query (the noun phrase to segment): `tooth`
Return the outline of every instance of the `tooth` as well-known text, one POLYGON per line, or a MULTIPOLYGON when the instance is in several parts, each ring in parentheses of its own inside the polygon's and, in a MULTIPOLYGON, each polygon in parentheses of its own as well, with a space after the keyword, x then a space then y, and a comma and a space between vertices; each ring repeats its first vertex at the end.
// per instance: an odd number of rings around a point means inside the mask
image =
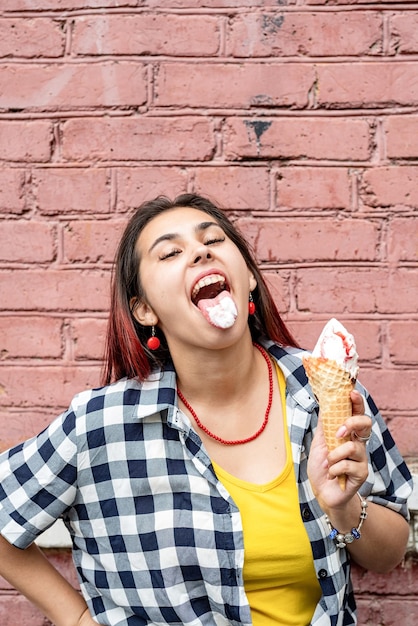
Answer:
POLYGON ((214 274, 213 275, 207 276, 199 280, 195 285, 192 292, 192 297, 195 297, 201 288, 218 282, 225 283, 225 279, 222 275, 214 274))

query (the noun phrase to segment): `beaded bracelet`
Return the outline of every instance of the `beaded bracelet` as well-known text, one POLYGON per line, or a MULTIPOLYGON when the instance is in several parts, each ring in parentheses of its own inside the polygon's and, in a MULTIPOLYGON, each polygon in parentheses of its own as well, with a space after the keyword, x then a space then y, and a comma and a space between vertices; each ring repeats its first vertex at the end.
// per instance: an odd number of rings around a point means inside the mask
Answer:
POLYGON ((361 535, 360 531, 363 524, 367 517, 367 508, 368 504, 366 500, 358 493, 357 494, 360 499, 361 503, 361 510, 359 523, 357 528, 352 527, 351 532, 345 534, 341 533, 335 528, 332 525, 327 515, 325 515, 325 520, 328 526, 330 531, 329 536, 332 540, 335 540, 337 548, 345 548, 347 544, 351 544, 355 540, 360 539, 361 535))

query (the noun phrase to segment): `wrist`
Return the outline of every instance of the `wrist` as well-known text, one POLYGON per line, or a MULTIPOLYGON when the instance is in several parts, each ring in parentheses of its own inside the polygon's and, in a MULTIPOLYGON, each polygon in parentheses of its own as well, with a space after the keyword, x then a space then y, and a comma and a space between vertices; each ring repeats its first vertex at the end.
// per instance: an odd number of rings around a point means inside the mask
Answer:
POLYGON ((361 510, 361 501, 358 492, 355 492, 350 495, 347 495, 342 502, 334 503, 336 502, 328 503, 318 499, 319 504, 324 514, 328 516, 332 524, 342 530, 349 529, 357 524, 361 510))
POLYGON ((344 520, 341 520, 343 525, 334 526, 327 514, 325 514, 325 519, 329 532, 329 538, 335 542, 338 548, 345 548, 354 541, 361 538, 361 531, 364 523, 367 517, 367 509, 368 503, 358 492, 357 494, 360 504, 360 511, 357 523, 356 525, 352 526, 350 530, 343 530, 348 527, 344 525, 344 520))

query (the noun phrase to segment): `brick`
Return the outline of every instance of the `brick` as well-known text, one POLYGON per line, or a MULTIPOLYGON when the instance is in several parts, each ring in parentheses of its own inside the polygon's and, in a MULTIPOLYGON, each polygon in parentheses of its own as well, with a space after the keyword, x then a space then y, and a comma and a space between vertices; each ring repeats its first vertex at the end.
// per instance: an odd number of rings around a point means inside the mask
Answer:
POLYGON ((99 16, 80 18, 75 20, 72 41, 72 53, 78 55, 138 55, 211 56, 215 56, 219 53, 220 37, 218 18, 207 15, 198 16, 155 13, 156 14, 99 16))
MULTIPOLYGON (((107 8, 136 7, 138 6, 138 0, 36 0, 36 11, 52 9, 56 11, 60 9, 68 9, 107 8)), ((28 0, 13 0, 13 10, 16 11, 20 10, 24 11, 28 11, 28 0)))
POLYGON ((30 58, 39 56, 50 57, 58 57, 63 55, 65 47, 65 35, 59 22, 49 18, 44 18, 40 18, 0 19, 0 57, 23 57, 30 58))
POLYGON ((107 326, 107 320, 101 319, 74 319, 72 322, 72 332, 74 343, 74 355, 76 360, 98 360, 102 359, 104 354, 105 338, 107 326))
MULTIPOLYGON (((43 408, 42 411, 38 411, 31 406, 27 410, 22 409, 18 410, 9 408, 3 411, 0 410, 0 452, 8 449, 26 440, 40 432, 57 416, 57 412, 48 407, 43 408)), ((0 576, 0 589, 2 580, 0 576)))
POLYGON ((33 184, 36 206, 40 213, 44 215, 56 215, 61 216, 67 213, 81 214, 86 213, 108 213, 111 208, 110 178, 107 170, 97 168, 93 169, 71 168, 60 168, 37 169, 33 171, 33 184))
POLYGON ((227 159, 248 158, 301 158, 346 160, 350 159, 362 161, 370 158, 370 130, 369 125, 365 120, 330 118, 275 118, 245 119, 236 117, 229 119, 225 127, 225 153, 227 159))
MULTIPOLYGON (((416 314, 417 306, 416 295, 418 292, 418 268, 401 268, 396 271, 389 270, 386 275, 382 289, 376 291, 376 299, 378 310, 383 312, 394 313, 399 313, 399 303, 402 303, 402 312, 416 314)), ((376 274, 380 274, 379 269, 376 274)), ((373 275, 373 271, 369 272, 373 275)))
POLYGON ((0 595, 0 623, 4 626, 15 626, 19 623, 19 626, 47 626, 48 622, 45 622, 45 619, 42 613, 32 604, 21 595, 9 594, 9 595, 0 595))
MULTIPOLYGON (((362 383, 372 395, 374 400, 383 414, 389 411, 393 412, 397 415, 402 412, 406 412, 410 413, 416 410, 416 379, 417 381, 416 369, 408 369, 404 367, 400 369, 372 369, 363 367, 359 377, 362 383)), ((418 442, 414 438, 413 443, 416 457, 418 454, 418 442)))
POLYGON ((173 63, 161 63, 156 80, 156 89, 155 102, 157 106, 182 106, 212 108, 247 108, 263 106, 276 106, 302 108, 308 106, 309 92, 315 81, 315 70, 311 64, 279 64, 269 63, 255 64, 245 63, 233 64, 201 62, 197 64, 173 63))
POLYGON ((413 262, 418 262, 418 218, 412 217, 393 219, 390 223, 387 237, 388 259, 391 262, 400 262, 404 261, 413 262))
POLYGON ((62 322, 61 318, 31 316, 25 317, 8 316, 6 317, 0 317, 0 354, 2 360, 21 358, 57 358, 61 357, 63 352, 62 329, 62 322))
MULTIPOLYGON (((51 156, 51 146, 53 137, 51 124, 47 121, 11 121, 2 119, 0 122, 0 159, 9 161, 20 162, 48 162, 51 156)), ((0 77, 0 103, 2 99, 2 90, 1 83, 3 76, 3 68, 0 77)))
POLYGON ((418 321, 392 321, 388 323, 389 350, 391 362, 397 364, 416 364, 418 361, 418 321))
MULTIPOLYGON (((407 458, 416 458, 418 451, 418 446, 414 433, 418 433, 418 417, 395 417, 390 420, 389 424, 392 435, 402 455, 407 458)), ((398 590, 395 591, 398 593, 402 593, 402 587, 398 590)))
POLYGON ((193 172, 194 177, 193 186, 195 191, 200 194, 214 199, 219 205, 227 209, 241 209, 264 210, 269 209, 270 203, 270 188, 269 173, 265 167, 252 167, 230 166, 196 168, 193 172))
POLYGON ((232 21, 227 48, 228 54, 237 57, 300 56, 346 56, 379 54, 382 50, 383 38, 381 14, 375 12, 359 10, 355 12, 333 12, 321 13, 309 12, 297 13, 284 12, 280 14, 276 11, 269 13, 265 11, 261 14, 253 11, 236 16, 232 21))
POLYGON ((101 221, 97 220, 87 221, 73 221, 65 225, 63 232, 63 241, 64 257, 65 261, 72 263, 73 262, 91 263, 104 262, 112 263, 114 259, 116 250, 118 244, 122 233, 127 223, 127 219, 122 220, 111 220, 101 221))
POLYGON ((396 165, 397 166, 377 167, 371 168, 365 171, 362 178, 362 182, 360 186, 360 197, 365 205, 375 207, 390 207, 394 209, 405 207, 418 207, 418 188, 416 184, 418 173, 418 167, 405 165, 404 166, 396 165))
POLYGON ((273 270, 269 270, 263 269, 263 276, 270 290, 277 307, 281 315, 285 314, 289 311, 290 303, 290 273, 288 272, 273 270))
POLYGON ((153 167, 141 167, 137 167, 115 168, 116 175, 117 197, 117 211, 125 211, 137 207, 145 201, 153 199, 160 195, 165 195, 173 199, 181 193, 187 191, 188 179, 188 175, 184 168, 171 166, 167 167, 162 166, 157 168, 153 167))
MULTIPOLYGON (((381 345, 380 326, 378 322, 353 319, 345 319, 343 315, 339 320, 355 338, 360 363, 370 363, 381 359, 381 345)), ((312 351, 324 326, 329 318, 325 316, 323 320, 312 320, 302 321, 290 318, 287 323, 292 332, 302 347, 312 351)))
POLYGON ((347 220, 341 221, 331 217, 327 219, 322 218, 276 219, 259 217, 255 219, 245 217, 238 222, 240 229, 251 243, 255 250, 258 258, 261 262, 303 262, 357 260, 376 260, 379 240, 379 234, 376 224, 366 220, 347 220))
POLYGON ((342 167, 317 167, 301 166, 294 167, 288 166, 280 169, 277 175, 276 204, 277 209, 349 209, 351 204, 351 194, 350 190, 351 184, 349 171, 342 167))
POLYGON ((148 161, 207 160, 212 156, 215 146, 214 132, 211 123, 204 118, 198 117, 179 117, 159 118, 114 119, 71 119, 62 125, 63 139, 62 149, 64 158, 70 160, 123 160, 148 161))
POLYGON ((386 138, 387 156, 390 158, 418 158, 418 148, 416 144, 415 138, 418 132, 418 116, 392 116, 387 119, 386 126, 386 138))
POLYGON ((392 106, 396 104, 408 106, 415 106, 418 102, 418 83, 416 79, 418 68, 417 62, 390 62, 337 63, 317 65, 318 76, 317 85, 317 102, 319 106, 343 106, 347 108, 392 106))
POLYGON ((24 170, 18 169, 5 168, 0 170, 0 214, 21 214, 25 211, 26 203, 25 192, 24 188, 25 182, 25 174, 24 170))
POLYGON ((389 20, 390 34, 392 42, 392 47, 396 52, 398 54, 416 54, 418 51, 418 12, 409 11, 404 14, 392 15, 389 20))
POLYGON ((402 600, 397 600, 390 596, 391 592, 390 582, 389 579, 384 595, 375 597, 357 598, 358 612, 358 624, 362 626, 398 626, 402 623, 402 626, 413 626, 417 623, 418 613, 416 600, 413 598, 405 598, 402 600))
MULTIPOLYGON (((226 9, 237 8, 241 9, 247 7, 255 8, 256 7, 266 8, 271 7, 277 7, 277 0, 211 0, 204 5, 201 0, 171 0, 170 5, 173 8, 179 8, 183 9, 190 8, 195 8, 202 9, 203 6, 207 6, 211 8, 226 9)), ((147 0, 147 7, 159 9, 162 5, 161 0, 147 0)), ((295 5, 295 0, 288 0, 285 5, 295 5)))
POLYGON ((68 407, 74 395, 83 390, 98 386, 100 379, 100 366, 90 365, 83 367, 79 363, 77 367, 71 366, 44 366, 36 367, 32 366, 0 367, 0 406, 27 407, 33 406, 50 408, 55 407, 57 412, 68 407), (25 385, 21 384, 24 379, 25 385))
POLYGON ((44 222, 31 221, 6 221, 2 223, 0 230, 0 261, 5 261, 21 263, 40 263, 49 262, 53 260, 55 256, 55 246, 54 227, 44 222))
POLYGON ((380 620, 380 606, 383 605, 384 607, 384 599, 380 600, 377 602, 370 598, 357 597, 356 599, 358 622, 362 626, 374 626, 381 623, 380 620))
POLYGON ((416 313, 416 295, 418 288, 418 270, 411 268, 401 268, 396 271, 387 271, 378 267, 362 268, 343 267, 339 268, 305 268, 298 275, 296 288, 297 294, 298 310, 303 312, 318 313, 338 316, 346 311, 352 313, 398 313, 402 302, 402 313, 416 313))
POLYGON ((107 311, 109 306, 109 288, 110 276, 108 271, 98 270, 77 270, 65 269, 61 271, 53 269, 43 270, 6 270, 0 271, 0 282, 2 286, 2 297, 0 301, 0 309, 7 311, 107 311))
MULTIPOLYGON (((386 598, 384 604, 385 605, 380 604, 378 621, 370 622, 370 626, 374 626, 374 624, 384 624, 384 626, 398 626, 402 623, 402 626, 415 626, 418 618, 418 609, 416 601, 414 598, 386 598)), ((369 626, 369 624, 365 624, 365 626, 369 626)))
POLYGON ((388 594, 404 596, 418 594, 418 563, 412 560, 405 564, 398 565, 397 567, 387 574, 380 574, 364 570, 353 562, 353 584, 355 595, 370 593, 381 595, 388 594))
POLYGON ((0 108, 17 108, 25 110, 56 110, 77 109, 89 107, 139 106, 145 103, 147 95, 145 65, 138 63, 121 61, 117 62, 110 61, 97 64, 74 63, 58 64, 4 64, 0 76, 0 108))

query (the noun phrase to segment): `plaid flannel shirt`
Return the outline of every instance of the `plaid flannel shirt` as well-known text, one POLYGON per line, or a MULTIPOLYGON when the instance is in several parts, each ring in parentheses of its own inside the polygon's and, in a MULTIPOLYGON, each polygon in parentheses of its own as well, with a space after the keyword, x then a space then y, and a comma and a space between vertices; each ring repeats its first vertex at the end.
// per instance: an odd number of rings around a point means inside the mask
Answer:
MULTIPOLYGON (((58 517, 62 517, 72 536, 74 560, 83 594, 96 621, 108 626, 133 626, 175 624, 191 626, 250 625, 251 617, 242 575, 244 558, 242 525, 238 509, 216 476, 200 439, 177 406, 175 373, 171 367, 142 383, 125 379, 106 387, 82 392, 74 398, 70 408, 39 435, 0 456, 0 529, 5 538, 20 548, 25 548, 58 517)), ((315 567, 323 593, 311 621, 312 626, 345 626, 356 623, 355 609, 348 554, 329 538, 324 516, 315 499, 307 475, 307 457, 317 422, 317 404, 311 393, 301 361, 302 350, 282 348, 266 340, 264 345, 277 360, 286 378, 287 418, 299 491, 300 511, 311 543, 315 567)), ((370 459, 369 476, 362 488, 363 495, 408 517, 406 501, 411 491, 410 475, 381 416, 365 390, 359 386, 367 402, 367 412, 373 419, 373 431, 368 447, 370 459)))

